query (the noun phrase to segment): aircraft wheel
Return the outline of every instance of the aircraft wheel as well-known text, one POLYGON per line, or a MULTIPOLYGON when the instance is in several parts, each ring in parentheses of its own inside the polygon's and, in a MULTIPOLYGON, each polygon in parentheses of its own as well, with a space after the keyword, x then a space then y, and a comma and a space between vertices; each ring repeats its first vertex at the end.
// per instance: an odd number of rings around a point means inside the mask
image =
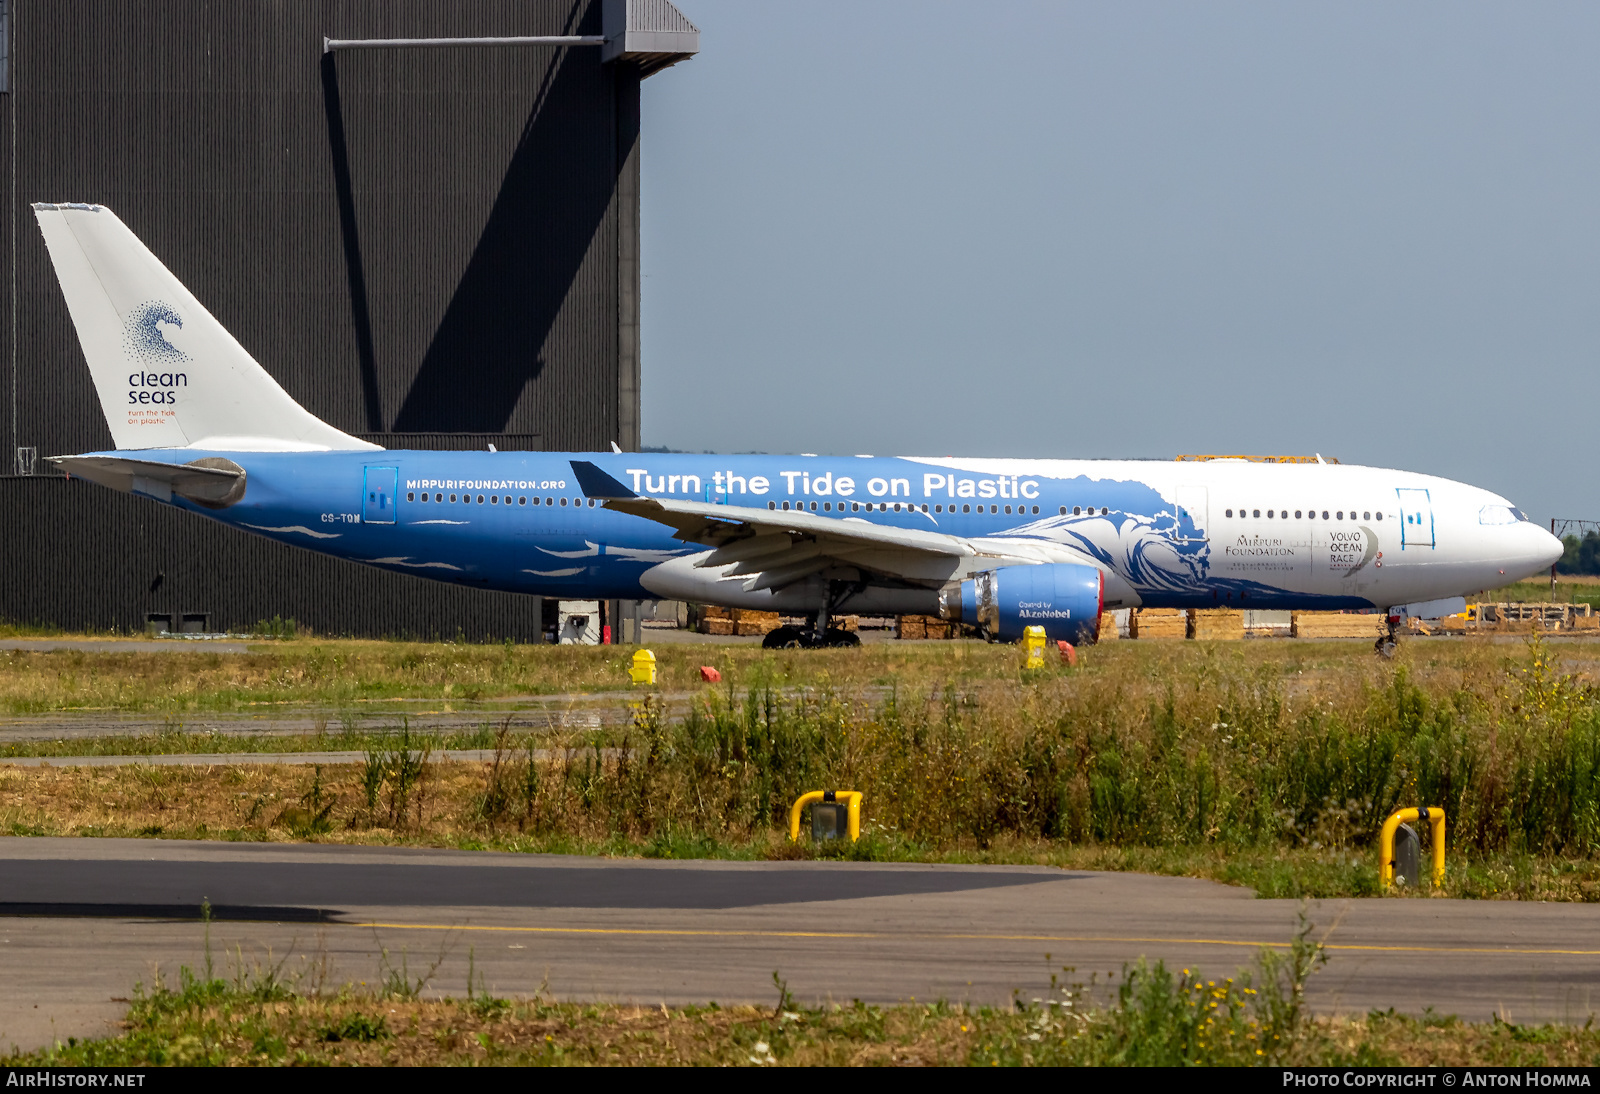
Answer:
POLYGON ((767 649, 781 649, 804 648, 809 644, 806 640, 807 634, 801 628, 793 626, 780 626, 767 634, 763 639, 762 648, 767 649))
POLYGON ((828 647, 850 648, 861 646, 860 638, 856 633, 834 628, 829 628, 823 638, 822 645, 828 647))

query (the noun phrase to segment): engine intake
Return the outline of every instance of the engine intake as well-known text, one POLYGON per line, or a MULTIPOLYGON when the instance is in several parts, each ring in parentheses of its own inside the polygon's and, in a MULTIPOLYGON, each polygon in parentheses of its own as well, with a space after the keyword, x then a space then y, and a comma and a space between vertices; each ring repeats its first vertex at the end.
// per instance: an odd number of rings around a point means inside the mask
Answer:
POLYGON ((1043 626, 1049 639, 1089 644, 1097 640, 1103 601, 1103 574, 1098 568, 1078 563, 1011 566, 977 574, 971 579, 944 587, 940 594, 940 616, 949 621, 980 625, 991 635, 1007 641, 1021 639, 1027 626, 1043 626))

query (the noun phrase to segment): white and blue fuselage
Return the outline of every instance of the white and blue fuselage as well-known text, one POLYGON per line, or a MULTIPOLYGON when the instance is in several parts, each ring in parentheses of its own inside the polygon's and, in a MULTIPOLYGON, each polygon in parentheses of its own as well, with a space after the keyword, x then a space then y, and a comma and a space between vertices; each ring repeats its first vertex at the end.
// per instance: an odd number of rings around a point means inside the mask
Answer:
POLYGON ((369 565, 474 587, 577 600, 667 598, 816 615, 811 638, 822 635, 832 613, 940 614, 1009 638, 1041 625, 1050 636, 1093 641, 1106 608, 1387 608, 1436 601, 1506 584, 1552 564, 1562 546, 1497 495, 1447 480, 1368 467, 1219 460, 1164 462, 658 454, 388 451, 338 430, 300 406, 108 208, 65 202, 33 206, 117 449, 51 458, 64 471, 195 512, 242 530, 369 565))
POLYGON ((1265 464, 1234 460, 1192 462, 399 451, 247 452, 185 449, 92 454, 189 465, 208 456, 227 459, 246 471, 244 496, 221 510, 198 504, 148 481, 134 490, 255 534, 366 564, 470 586, 569 599, 666 598, 795 611, 815 610, 831 581, 863 585, 830 605, 834 611, 936 613, 939 587, 996 561, 1086 563, 1103 572, 1106 607, 1380 608, 1452 597, 1506 584, 1550 565, 1561 545, 1496 494, 1449 480, 1393 470, 1332 464, 1265 464), (763 588, 736 564, 705 567, 710 545, 684 541, 660 521, 613 509, 581 488, 573 463, 592 464, 642 497, 767 511, 779 525, 787 512, 837 523, 844 532, 863 524, 957 537, 977 549, 944 570, 886 561, 853 566, 845 557, 781 588, 763 588))

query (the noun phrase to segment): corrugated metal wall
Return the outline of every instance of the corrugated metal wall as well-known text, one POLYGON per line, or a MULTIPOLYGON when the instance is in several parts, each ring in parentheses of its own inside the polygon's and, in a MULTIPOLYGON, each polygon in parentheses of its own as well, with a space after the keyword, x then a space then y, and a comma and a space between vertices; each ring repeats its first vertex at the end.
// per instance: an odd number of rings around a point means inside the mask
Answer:
MULTIPOLYGON (((110 447, 110 438, 28 203, 89 200, 110 206, 285 387, 314 414, 351 433, 416 437, 420 447, 480 448, 507 433, 504 449, 637 447, 637 68, 602 64, 594 47, 322 52, 322 38, 601 34, 601 0, 162 0, 12 0, 11 93, 0 97, 0 185, 11 194, 0 269, 7 381, 0 388, 8 447, 36 446, 42 456, 110 447)), ((468 633, 523 635, 518 612, 486 607, 494 598, 333 563, 101 491, 8 479, 0 480, 8 568, 0 616, 82 625, 143 619, 143 571, 117 557, 121 533, 186 574, 177 556, 193 555, 192 597, 234 622, 293 613, 330 632, 453 634, 467 610, 501 621, 468 633), (97 576, 92 598, 53 582, 90 569, 121 574, 114 589, 97 576)))
POLYGON ((0 490, 0 526, 6 529, 5 565, 0 567, 0 600, 10 621, 100 630, 141 631, 149 615, 205 614, 209 629, 239 633, 277 615, 320 633, 439 639, 540 641, 541 600, 536 597, 464 589, 416 577, 392 574, 248 535, 170 507, 58 475, 9 479, 0 490))

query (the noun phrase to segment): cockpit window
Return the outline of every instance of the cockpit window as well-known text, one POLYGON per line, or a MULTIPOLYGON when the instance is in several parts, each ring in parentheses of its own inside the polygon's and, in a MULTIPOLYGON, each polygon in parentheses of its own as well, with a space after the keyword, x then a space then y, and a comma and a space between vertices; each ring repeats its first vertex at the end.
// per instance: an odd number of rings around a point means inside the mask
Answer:
POLYGON ((1527 520, 1526 515, 1519 510, 1505 505, 1485 505, 1480 509, 1479 520, 1481 525, 1507 525, 1527 520))

